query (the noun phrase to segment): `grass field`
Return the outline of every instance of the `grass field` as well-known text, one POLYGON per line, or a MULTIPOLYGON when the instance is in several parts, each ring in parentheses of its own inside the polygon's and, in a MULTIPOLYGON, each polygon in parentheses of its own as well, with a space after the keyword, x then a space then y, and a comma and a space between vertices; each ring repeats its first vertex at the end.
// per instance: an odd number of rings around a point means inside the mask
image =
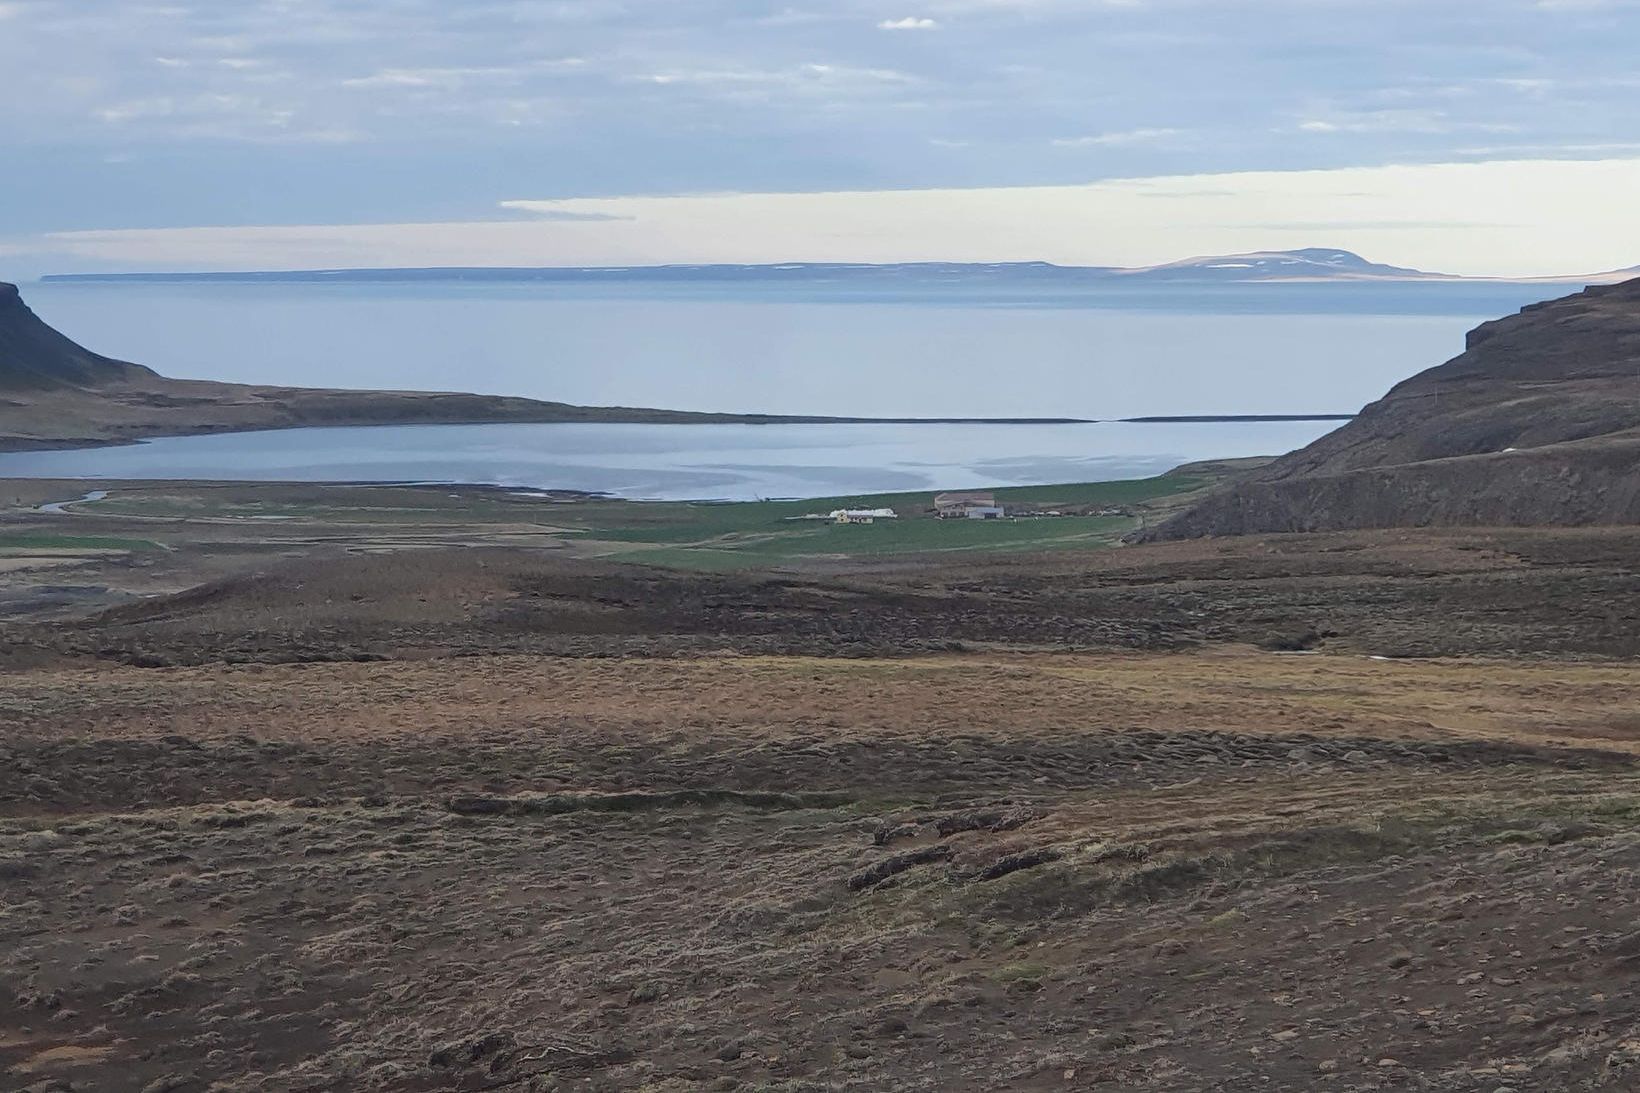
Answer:
POLYGON ((10 551, 63 550, 103 550, 135 552, 161 550, 161 546, 151 540, 115 537, 25 533, 0 534, 0 553, 10 551))
POLYGON ((309 487, 306 496, 279 497, 275 488, 246 487, 247 497, 227 488, 191 489, 187 487, 161 486, 143 492, 119 491, 100 501, 77 503, 73 510, 103 516, 131 516, 143 519, 342 522, 353 523, 436 523, 442 520, 481 523, 519 520, 518 506, 485 495, 459 494, 454 497, 428 490, 309 487), (327 496, 314 496, 319 489, 327 490, 327 496))
POLYGON ((943 522, 931 520, 903 519, 861 526, 808 523, 789 525, 785 529, 730 532, 706 543, 673 545, 622 555, 630 560, 658 564, 717 569, 763 564, 804 556, 870 557, 927 552, 1096 548, 1113 545, 1135 525, 1131 517, 1114 516, 943 522))
POLYGON ((721 571, 800 562, 946 552, 1019 552, 1110 547, 1142 523, 1219 480, 1223 472, 1212 467, 1137 480, 1001 488, 992 492, 1011 510, 1063 511, 1058 517, 1013 517, 995 521, 935 520, 931 490, 757 502, 654 502, 546 496, 494 488, 231 483, 136 483, 111 485, 107 498, 75 504, 57 523, 0 538, 0 546, 155 549, 156 542, 119 537, 126 528, 151 531, 157 542, 177 547, 200 538, 276 544, 282 541, 366 535, 377 546, 404 536, 426 546, 430 537, 470 543, 562 544, 586 556, 605 556, 670 567, 721 571), (842 525, 796 519, 840 508, 893 508, 899 516, 869 525, 842 525), (106 540, 55 534, 61 520, 95 519, 106 540))
MULTIPOLYGON (((942 551, 996 552, 1107 547, 1138 526, 1140 516, 1109 513, 984 521, 939 521, 932 516, 932 494, 925 491, 786 501, 726 503, 654 503, 600 502, 554 507, 552 522, 584 531, 588 539, 627 544, 654 544, 654 549, 623 552, 622 557, 651 564, 718 570, 756 566, 804 557, 870 557, 942 551), (899 517, 866 525, 838 525, 793 519, 840 508, 893 508, 899 517)), ((1179 475, 1138 480, 1008 488, 994 490, 1001 504, 1067 511, 1142 508, 1193 492, 1211 483, 1207 478, 1179 475)))

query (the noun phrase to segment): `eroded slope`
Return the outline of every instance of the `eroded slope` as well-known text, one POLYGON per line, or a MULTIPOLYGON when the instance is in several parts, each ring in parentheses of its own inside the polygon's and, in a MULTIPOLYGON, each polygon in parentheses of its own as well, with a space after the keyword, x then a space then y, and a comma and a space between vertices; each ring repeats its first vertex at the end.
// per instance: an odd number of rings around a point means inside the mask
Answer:
POLYGON ((1530 307, 1472 331, 1465 354, 1399 384, 1342 428, 1246 477, 1151 531, 1158 539, 1265 532, 1432 525, 1575 525, 1640 521, 1640 283, 1632 280, 1530 307))

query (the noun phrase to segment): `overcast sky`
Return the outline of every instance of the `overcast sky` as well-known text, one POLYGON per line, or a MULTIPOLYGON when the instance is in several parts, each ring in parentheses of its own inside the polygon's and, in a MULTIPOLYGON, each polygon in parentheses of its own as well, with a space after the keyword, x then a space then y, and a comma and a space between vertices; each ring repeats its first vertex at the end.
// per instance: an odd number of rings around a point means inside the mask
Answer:
POLYGON ((1385 261, 1473 273, 1576 273, 1640 264, 1640 0, 267 0, 0 0, 0 64, 9 90, 0 111, 0 275, 104 269, 432 264, 1041 258, 1064 262, 1140 264, 1220 251, 1308 245, 1343 245, 1385 261))

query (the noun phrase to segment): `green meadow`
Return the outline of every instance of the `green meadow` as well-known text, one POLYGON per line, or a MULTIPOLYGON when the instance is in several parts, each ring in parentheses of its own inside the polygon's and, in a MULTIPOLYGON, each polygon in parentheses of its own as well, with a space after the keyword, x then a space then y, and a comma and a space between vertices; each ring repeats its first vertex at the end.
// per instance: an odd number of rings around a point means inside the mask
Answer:
POLYGON ((1146 512, 1212 483, 1209 477, 1170 475, 1141 480, 1004 488, 993 491, 1002 505, 1047 510, 1094 512, 1054 517, 1011 517, 992 521, 935 519, 930 492, 873 494, 792 501, 716 503, 669 503, 595 502, 566 506, 553 513, 553 523, 581 531, 587 539, 632 545, 652 544, 654 549, 622 551, 622 559, 688 568, 725 569, 762 566, 808 557, 867 557, 936 552, 1016 552, 1110 547, 1139 526, 1146 512), (841 508, 893 508, 899 517, 866 525, 842 525, 794 518, 841 508), (1121 513, 1096 513, 1100 509, 1121 509, 1121 513))
MULTIPOLYGON (((136 483, 114 487, 105 499, 74 504, 71 516, 142 520, 160 540, 176 546, 192 542, 204 524, 212 537, 276 542, 286 537, 331 536, 438 536, 523 545, 535 537, 572 544, 578 554, 682 568, 721 570, 766 567, 811 560, 956 552, 987 553, 1109 548, 1148 520, 1154 521, 1227 473, 1213 464, 1198 467, 1146 479, 995 489, 998 502, 1015 511, 1059 511, 1059 516, 1013 516, 990 521, 936 519, 931 491, 883 493, 795 500, 740 502, 651 502, 565 496, 555 499, 497 488, 233 483, 136 483), (894 509, 898 517, 855 526, 800 518, 841 509, 894 509)), ((33 533, 0 538, 0 548, 156 549, 151 541, 33 533)))

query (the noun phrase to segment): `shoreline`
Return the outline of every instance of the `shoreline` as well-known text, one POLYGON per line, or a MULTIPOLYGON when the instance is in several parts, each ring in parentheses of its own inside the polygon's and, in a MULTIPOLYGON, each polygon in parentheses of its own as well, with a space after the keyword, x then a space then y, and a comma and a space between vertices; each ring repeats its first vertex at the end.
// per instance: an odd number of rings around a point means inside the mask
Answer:
POLYGON ((1019 417, 991 418, 945 417, 843 417, 749 414, 720 414, 708 412, 674 411, 680 415, 696 414, 694 420, 667 419, 663 420, 499 420, 491 419, 436 421, 259 424, 252 427, 213 423, 175 431, 133 433, 123 438, 0 436, 0 456, 32 452, 89 450, 135 446, 151 441, 208 436, 287 432, 300 429, 431 428, 461 426, 616 425, 682 427, 733 425, 753 427, 792 425, 900 425, 904 426, 971 425, 1014 427, 1070 425, 1287 423, 1313 421, 1352 421, 1356 414, 1166 415, 1123 418, 1019 417))
MULTIPOLYGON (((648 506, 742 506, 804 504, 828 501, 896 501, 947 491, 944 487, 884 490, 847 494, 824 494, 737 499, 707 497, 685 498, 633 498, 603 491, 465 481, 339 479, 326 481, 297 479, 169 478, 112 477, 100 478, 65 476, 19 477, 0 473, 0 487, 25 484, 31 487, 60 486, 65 490, 77 489, 114 492, 163 488, 221 491, 336 490, 412 490, 559 503, 602 502, 648 506)), ((1156 474, 1125 478, 1023 483, 985 488, 1000 495, 1026 491, 1067 490, 1170 479, 1201 478, 1219 481, 1273 461, 1277 456, 1265 455, 1188 461, 1156 474)), ((85 497, 60 498, 47 504, 73 505, 85 497)), ((55 514, 72 515, 66 507, 55 514)), ((32 512, 53 511, 34 506, 32 512)))

